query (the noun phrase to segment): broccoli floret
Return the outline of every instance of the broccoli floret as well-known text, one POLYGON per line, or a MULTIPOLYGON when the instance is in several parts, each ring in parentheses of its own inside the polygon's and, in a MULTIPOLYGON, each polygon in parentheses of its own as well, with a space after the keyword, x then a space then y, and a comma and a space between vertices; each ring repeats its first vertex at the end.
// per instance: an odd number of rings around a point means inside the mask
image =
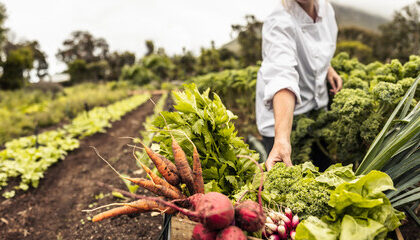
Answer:
POLYGON ((274 168, 268 172, 267 178, 264 184, 264 191, 270 193, 274 198, 275 203, 289 207, 294 213, 299 214, 300 218, 304 219, 309 216, 316 216, 320 217, 326 214, 330 209, 328 204, 330 193, 329 191, 333 188, 324 183, 318 182, 310 176, 319 175, 319 172, 312 172, 315 174, 310 174, 304 175, 302 165, 297 165, 290 167, 286 167, 283 163, 279 163, 274 166, 274 168))
POLYGON ((354 78, 350 78, 347 82, 346 80, 342 88, 357 89, 361 89, 367 91, 369 89, 369 85, 368 82, 364 81, 361 79, 357 77, 352 77, 354 78))
POLYGON ((404 93, 402 86, 399 84, 390 83, 386 82, 379 82, 373 89, 373 93, 375 100, 376 100, 382 103, 380 104, 385 104, 394 105, 400 98, 404 93))
POLYGON ((416 78, 420 73, 420 56, 413 56, 415 55, 411 56, 410 57, 409 61, 404 64, 403 69, 404 73, 403 76, 407 78, 407 77, 416 78))
POLYGON ((367 76, 366 71, 359 69, 354 69, 356 70, 352 70, 350 73, 350 77, 355 77, 363 79, 366 79, 367 76))
POLYGON ((374 61, 376 62, 371 63, 366 66, 366 70, 368 74, 370 74, 374 72, 379 68, 383 66, 383 64, 378 61, 374 61))
POLYGON ((369 144, 373 142, 377 135, 380 131, 381 130, 386 119, 383 115, 384 114, 380 113, 375 112, 370 115, 361 125, 361 131, 360 135, 366 144, 369 144))
POLYGON ((398 79, 393 75, 391 74, 387 74, 385 75, 377 75, 373 76, 373 81, 376 82, 388 82, 393 83, 397 82, 398 79))
MULTIPOLYGON (((415 80, 414 78, 405 78, 401 80, 396 83, 400 85, 403 89, 404 93, 414 84, 415 80)), ((414 99, 420 99, 420 88, 418 87, 417 87, 414 99)))
POLYGON ((402 65, 398 59, 395 59, 391 61, 391 62, 392 63, 385 65, 389 67, 390 71, 391 75, 392 74, 398 79, 402 78, 404 73, 404 69, 402 65))

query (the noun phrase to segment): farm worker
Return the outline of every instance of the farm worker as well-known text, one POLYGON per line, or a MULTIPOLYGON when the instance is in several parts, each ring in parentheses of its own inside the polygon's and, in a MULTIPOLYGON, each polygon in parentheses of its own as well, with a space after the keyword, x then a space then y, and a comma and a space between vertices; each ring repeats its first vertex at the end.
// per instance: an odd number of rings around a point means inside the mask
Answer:
POLYGON ((335 51, 338 31, 333 8, 326 0, 281 0, 278 6, 269 16, 264 23, 262 33, 263 42, 262 47, 263 60, 257 77, 256 100, 256 114, 258 130, 263 137, 263 142, 269 155, 265 164, 269 171, 277 162, 283 162, 288 166, 292 166, 290 137, 294 115, 298 115, 308 113, 312 110, 326 107, 328 103, 328 97, 327 80, 331 86, 331 95, 336 93, 342 89, 342 80, 330 64, 335 51))

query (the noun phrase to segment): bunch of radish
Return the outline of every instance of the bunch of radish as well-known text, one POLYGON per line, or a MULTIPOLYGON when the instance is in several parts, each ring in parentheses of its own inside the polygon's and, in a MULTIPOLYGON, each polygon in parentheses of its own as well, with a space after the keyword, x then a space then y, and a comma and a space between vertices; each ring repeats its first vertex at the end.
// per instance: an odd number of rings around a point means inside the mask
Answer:
POLYGON ((270 240, 284 240, 289 239, 295 240, 296 228, 299 223, 299 219, 298 215, 293 215, 292 211, 288 208, 285 208, 284 212, 278 212, 271 210, 267 214, 268 216, 265 221, 265 227, 263 233, 266 238, 270 240))

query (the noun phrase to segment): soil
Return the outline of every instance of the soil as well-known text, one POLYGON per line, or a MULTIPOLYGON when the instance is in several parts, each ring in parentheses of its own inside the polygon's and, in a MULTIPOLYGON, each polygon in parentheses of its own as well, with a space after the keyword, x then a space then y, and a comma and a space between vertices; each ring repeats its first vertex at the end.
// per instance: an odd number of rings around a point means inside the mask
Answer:
MULTIPOLYGON (((122 189, 126 189, 124 184, 119 178, 104 162, 100 160, 89 146, 95 146, 103 157, 109 160, 114 167, 122 173, 142 177, 146 176, 142 171, 139 175, 139 169, 132 155, 132 149, 126 145, 131 140, 118 138, 126 136, 138 136, 143 127, 143 123, 146 117, 153 113, 153 104, 149 101, 128 114, 120 121, 113 123, 112 128, 108 129, 107 133, 99 133, 81 140, 81 147, 68 155, 65 160, 54 165, 46 172, 37 189, 31 189, 26 192, 21 192, 14 198, 0 202, 0 239, 115 239, 157 239, 161 231, 163 217, 159 215, 152 217, 150 213, 144 213, 133 216, 124 216, 107 220, 97 223, 93 223, 86 217, 94 215, 82 212, 81 210, 121 201, 109 194, 109 190, 99 187, 97 181, 122 189)), ((156 101, 160 96, 155 94, 152 99, 156 101)), ((139 191, 139 194, 150 194, 148 193, 139 191)))

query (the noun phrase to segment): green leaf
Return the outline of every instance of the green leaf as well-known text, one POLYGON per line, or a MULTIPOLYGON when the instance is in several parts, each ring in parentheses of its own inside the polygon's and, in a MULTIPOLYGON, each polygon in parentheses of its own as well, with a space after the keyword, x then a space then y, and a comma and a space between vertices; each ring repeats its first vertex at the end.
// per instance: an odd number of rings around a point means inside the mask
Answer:
POLYGON ((371 219, 363 220, 365 219, 356 219, 346 214, 343 218, 341 225, 341 231, 339 239, 342 240, 351 240, 358 239, 363 240, 361 239, 369 240, 380 239, 384 239, 387 233, 387 229, 381 224, 371 219))
POLYGON ((337 240, 340 232, 337 226, 332 225, 327 223, 316 217, 312 216, 302 222, 297 226, 295 238, 297 240, 337 240))

